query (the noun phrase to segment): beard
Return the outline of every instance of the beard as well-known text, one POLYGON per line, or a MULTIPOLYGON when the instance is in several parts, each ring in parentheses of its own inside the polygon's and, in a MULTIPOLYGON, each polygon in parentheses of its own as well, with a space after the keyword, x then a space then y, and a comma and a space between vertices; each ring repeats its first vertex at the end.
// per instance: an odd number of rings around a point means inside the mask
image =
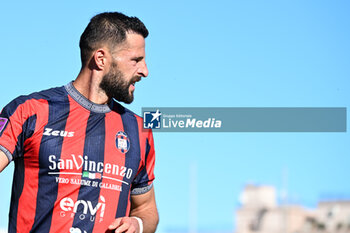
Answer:
POLYGON ((127 104, 130 104, 134 99, 133 92, 129 93, 129 88, 132 83, 133 78, 128 82, 123 74, 117 67, 117 63, 112 63, 112 64, 108 73, 104 75, 101 82, 99 86, 106 94, 111 100, 113 98, 121 102, 123 102, 127 104))

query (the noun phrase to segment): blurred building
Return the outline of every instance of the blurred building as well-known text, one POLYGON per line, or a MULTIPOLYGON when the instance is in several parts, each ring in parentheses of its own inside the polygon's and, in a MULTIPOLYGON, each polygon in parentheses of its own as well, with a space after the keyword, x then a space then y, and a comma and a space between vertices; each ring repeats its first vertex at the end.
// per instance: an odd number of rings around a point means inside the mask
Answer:
POLYGON ((350 233, 350 200, 332 201, 323 201, 319 202, 317 208, 313 209, 308 209, 299 205, 284 204, 280 205, 277 204, 277 199, 275 187, 270 186, 263 186, 247 185, 244 189, 241 195, 241 206, 236 212, 236 233, 350 233))

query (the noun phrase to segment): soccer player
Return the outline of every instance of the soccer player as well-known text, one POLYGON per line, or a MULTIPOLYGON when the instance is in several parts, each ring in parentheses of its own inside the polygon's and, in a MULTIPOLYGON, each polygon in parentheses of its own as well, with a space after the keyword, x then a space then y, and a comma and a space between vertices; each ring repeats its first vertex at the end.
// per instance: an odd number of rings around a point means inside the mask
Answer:
POLYGON ((9 217, 9 233, 16 232, 125 232, 129 233, 154 232, 158 222, 158 217, 153 186, 155 156, 152 131, 142 129, 142 118, 125 108, 117 102, 132 103, 135 84, 148 75, 148 71, 145 61, 145 39, 148 35, 148 31, 142 22, 136 17, 129 17, 120 13, 100 13, 92 18, 80 39, 82 68, 76 79, 64 86, 50 89, 17 98, 4 107, 0 115, 0 172, 13 160, 15 167, 9 217))

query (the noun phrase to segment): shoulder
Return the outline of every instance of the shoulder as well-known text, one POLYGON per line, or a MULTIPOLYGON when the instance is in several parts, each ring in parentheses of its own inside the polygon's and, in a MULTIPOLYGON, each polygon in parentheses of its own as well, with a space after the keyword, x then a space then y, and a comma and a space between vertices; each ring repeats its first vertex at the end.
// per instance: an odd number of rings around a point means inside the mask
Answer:
POLYGON ((10 104, 16 104, 18 105, 23 103, 27 101, 28 100, 39 100, 41 99, 46 100, 50 100, 62 98, 65 95, 67 95, 67 91, 66 93, 64 86, 60 87, 56 87, 44 90, 38 92, 34 92, 28 95, 23 95, 19 96, 10 102, 10 104))
POLYGON ((134 112, 129 109, 125 108, 125 113, 135 118, 138 123, 142 123, 143 122, 143 118, 134 112))
POLYGON ((39 106, 46 105, 48 104, 48 102, 56 101, 60 102, 61 101, 65 98, 67 98, 67 93, 64 88, 64 86, 60 87, 57 87, 44 90, 38 92, 34 92, 28 95, 23 95, 19 96, 11 101, 10 103, 6 105, 2 111, 6 113, 7 115, 11 115, 15 112, 20 108, 24 110, 32 110, 39 106))
POLYGON ((112 106, 113 104, 112 110, 113 108, 113 111, 119 114, 120 114, 124 124, 133 125, 137 125, 139 133, 140 134, 143 136, 148 137, 150 133, 151 134, 152 134, 152 130, 150 129, 144 129, 143 126, 143 117, 140 116, 134 112, 115 101, 113 101, 112 106))
POLYGON ((138 115, 132 111, 124 107, 125 109, 125 114, 131 115, 130 116, 134 119, 136 119, 133 121, 137 122, 139 136, 145 140, 148 144, 150 140, 151 140, 153 144, 153 138, 152 129, 148 128, 145 129, 144 126, 144 122, 143 117, 142 117, 138 115))
POLYGON ((117 113, 121 115, 123 119, 124 118, 128 118, 133 119, 138 121, 142 121, 142 117, 141 117, 129 109, 125 107, 119 103, 117 101, 113 100, 112 105, 112 110, 117 113))

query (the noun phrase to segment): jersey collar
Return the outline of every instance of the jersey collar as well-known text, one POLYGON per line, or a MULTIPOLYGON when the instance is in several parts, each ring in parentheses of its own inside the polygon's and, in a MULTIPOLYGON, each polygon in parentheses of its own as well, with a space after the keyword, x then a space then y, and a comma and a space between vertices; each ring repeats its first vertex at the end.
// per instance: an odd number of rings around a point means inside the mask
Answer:
POLYGON ((90 111, 98 113, 107 113, 111 111, 111 108, 106 104, 103 105, 94 103, 89 100, 84 96, 74 87, 73 82, 71 82, 64 86, 66 91, 67 91, 70 96, 83 107, 90 111))

